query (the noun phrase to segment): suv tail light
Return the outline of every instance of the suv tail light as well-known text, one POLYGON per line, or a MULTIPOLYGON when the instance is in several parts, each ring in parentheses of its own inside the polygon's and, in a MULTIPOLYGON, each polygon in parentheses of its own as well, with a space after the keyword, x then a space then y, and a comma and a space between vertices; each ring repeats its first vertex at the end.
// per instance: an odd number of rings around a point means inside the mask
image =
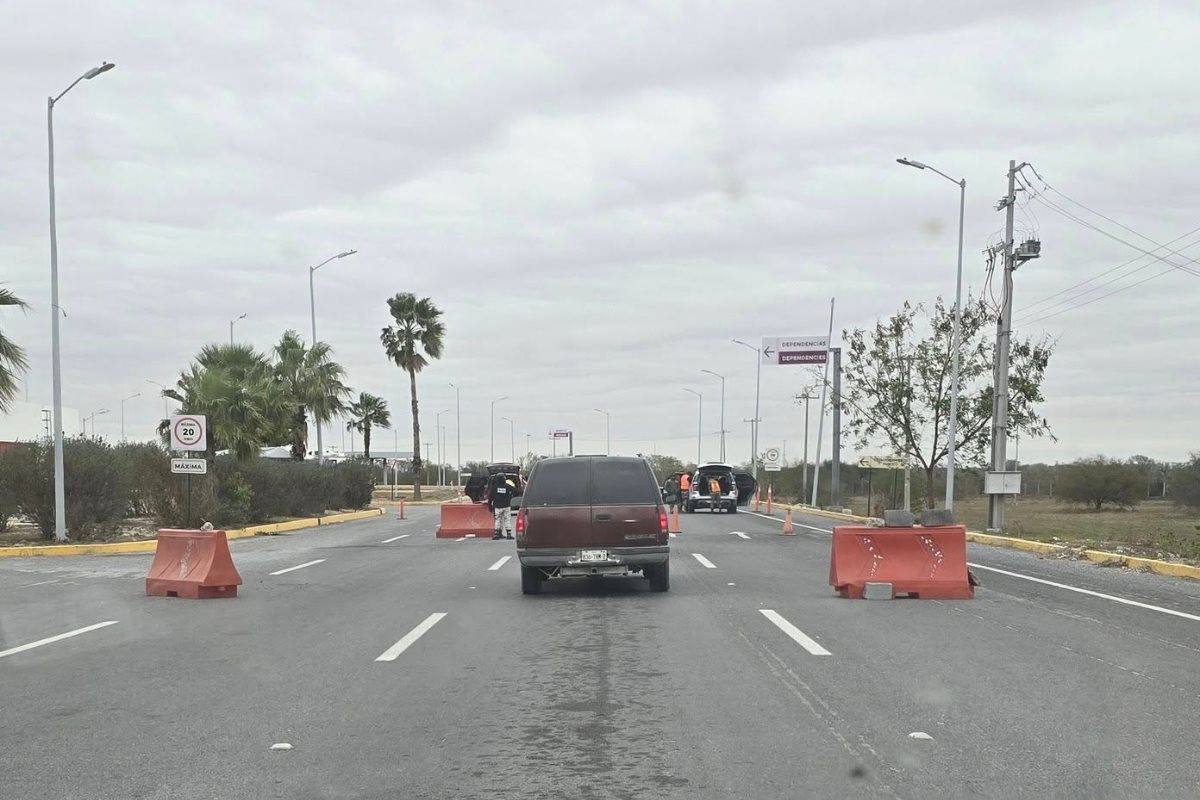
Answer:
POLYGON ((516 533, 519 535, 524 535, 526 527, 526 509, 523 507, 519 509, 516 522, 516 533))
POLYGON ((669 530, 669 526, 668 517, 665 508, 659 506, 659 513, 660 533, 666 534, 669 530))

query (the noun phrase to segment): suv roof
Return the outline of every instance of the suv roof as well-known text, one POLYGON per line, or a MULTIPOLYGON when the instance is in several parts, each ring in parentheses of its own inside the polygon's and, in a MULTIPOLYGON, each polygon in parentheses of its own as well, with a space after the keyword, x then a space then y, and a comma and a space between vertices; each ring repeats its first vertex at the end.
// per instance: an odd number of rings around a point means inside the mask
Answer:
POLYGON ((607 504, 627 502, 657 504, 662 503, 655 478, 647 462, 638 457, 600 456, 571 456, 543 459, 533 467, 526 490, 526 503, 530 506, 607 504))
POLYGON ((729 464, 717 462, 710 462, 702 464, 697 467, 697 471, 708 470, 728 470, 732 471, 733 467, 729 464))

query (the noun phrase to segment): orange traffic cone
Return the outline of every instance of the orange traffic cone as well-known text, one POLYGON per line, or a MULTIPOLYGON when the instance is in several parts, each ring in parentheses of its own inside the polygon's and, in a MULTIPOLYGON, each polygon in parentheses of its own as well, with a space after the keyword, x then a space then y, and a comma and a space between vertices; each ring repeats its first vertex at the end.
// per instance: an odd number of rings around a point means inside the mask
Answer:
POLYGON ((399 502, 397 519, 401 520, 405 520, 405 503, 402 497, 399 502))
POLYGON ((669 518, 668 532, 671 533, 677 534, 681 533, 680 521, 678 508, 674 507, 669 518))
POLYGON ((789 508, 786 512, 781 533, 781 535, 795 535, 791 509, 789 508))
POLYGON ((755 497, 755 502, 754 509, 756 513, 760 511, 760 499, 761 491, 756 488, 755 497))
POLYGON ((767 494, 766 515, 772 515, 773 491, 773 487, 769 485, 767 494))

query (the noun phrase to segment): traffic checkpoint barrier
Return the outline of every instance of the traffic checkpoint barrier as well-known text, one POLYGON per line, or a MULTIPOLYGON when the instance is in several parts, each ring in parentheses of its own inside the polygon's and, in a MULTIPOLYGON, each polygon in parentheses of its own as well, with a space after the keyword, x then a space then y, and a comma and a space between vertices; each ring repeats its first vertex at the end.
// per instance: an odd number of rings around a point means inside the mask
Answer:
POLYGON ((902 595, 924 599, 969 599, 974 597, 974 581, 966 566, 966 529, 962 526, 882 528, 857 526, 834 526, 832 538, 829 583, 843 597, 859 599, 868 593, 872 598, 887 599, 902 595))
POLYGON ((146 596, 177 597, 191 599, 237 597, 237 587, 242 584, 242 580, 232 560, 225 530, 204 531, 200 530, 161 529, 158 533, 155 555, 146 579, 146 596))
POLYGON ((440 520, 436 533, 437 538, 460 538, 471 536, 482 539, 485 534, 489 537, 493 534, 495 525, 495 514, 484 504, 473 504, 442 504, 440 520))

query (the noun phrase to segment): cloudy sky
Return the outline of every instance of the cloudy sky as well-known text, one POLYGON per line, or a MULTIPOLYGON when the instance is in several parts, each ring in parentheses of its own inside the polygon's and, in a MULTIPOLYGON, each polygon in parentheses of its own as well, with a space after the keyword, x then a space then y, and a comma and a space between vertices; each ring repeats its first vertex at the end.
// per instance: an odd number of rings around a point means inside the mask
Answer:
MULTIPOLYGON (((999 234, 1007 160, 1029 161, 1057 191, 1137 232, 1125 230, 1048 191, 1041 197, 1146 250, 1200 227, 1199 7, 1193 2, 920 1, 908 2, 440 2, 347 3, 123 2, 92 4, 13 0, 0 5, 0 279, 35 307, 1 322, 30 353, 29 401, 50 402, 45 100, 102 59, 118 68, 76 88, 55 109, 65 404, 85 411, 127 403, 129 433, 146 438, 163 408, 147 379, 171 382, 203 343, 227 339, 233 316, 238 339, 267 349, 286 328, 309 331, 307 268, 348 247, 360 252, 316 273, 319 336, 333 344, 354 388, 385 395, 397 413, 400 443, 410 442, 407 382, 378 346, 388 295, 405 290, 432 297, 446 313, 446 356, 418 377, 425 441, 461 386, 463 459, 489 456, 489 401, 514 422, 518 450, 548 451, 550 428, 574 428, 579 450, 602 451, 609 409, 614 451, 696 455, 696 399, 684 386, 704 393, 704 458, 716 457, 720 383, 701 368, 725 374, 729 459, 748 458, 756 356, 730 339, 824 333, 830 297, 837 297, 836 329, 867 325, 901 305, 953 293, 958 189, 935 175, 896 165, 903 154, 967 179, 965 283, 978 291, 984 276, 983 249, 999 234)), ((1021 442, 1021 460, 1064 460, 1096 452, 1178 459, 1200 446, 1200 334, 1195 323, 1200 279, 1146 258, 1073 290, 1140 253, 1024 196, 1017 227, 1043 240, 1043 257, 1018 271, 1015 308, 1021 334, 1056 337, 1043 408, 1060 441, 1021 442), (1076 305, 1167 270, 1167 274, 1076 309, 1076 305)), ((799 455, 803 413, 790 399, 812 380, 798 367, 763 368, 761 444, 799 455)), ((508 456, 508 423, 497 419, 496 456, 508 456)), ((98 433, 117 436, 117 413, 97 419, 98 433)), ((1200 247, 1171 258, 1195 269, 1200 247)))

